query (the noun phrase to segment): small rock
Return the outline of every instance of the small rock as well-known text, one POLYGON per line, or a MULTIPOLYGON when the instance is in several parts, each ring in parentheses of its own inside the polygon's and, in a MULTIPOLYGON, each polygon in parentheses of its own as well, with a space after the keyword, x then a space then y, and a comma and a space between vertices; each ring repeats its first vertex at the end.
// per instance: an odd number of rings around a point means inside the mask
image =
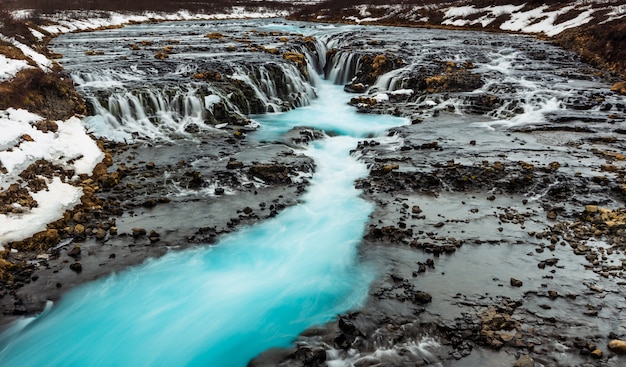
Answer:
POLYGON ((118 231, 117 227, 113 226, 109 228, 109 231, 110 235, 117 235, 118 231))
POLYGON ((87 219, 87 218, 84 212, 80 211, 79 211, 75 213, 72 218, 76 223, 85 223, 87 219))
POLYGON ((97 240, 101 240, 105 239, 107 232, 102 228, 97 228, 95 231, 95 237, 97 240))
POLYGON ((76 271, 74 272, 78 273, 82 272, 82 264, 79 262, 75 262, 69 266, 71 270, 76 271))
POLYGON ((243 212, 247 215, 251 214, 253 211, 253 209, 249 207, 245 207, 243 210, 243 212))
POLYGON ((232 159, 227 163, 226 168, 229 169, 238 169, 243 168, 243 163, 239 161, 232 159))
POLYGON ((141 228, 132 228, 132 236, 136 238, 138 237, 145 236, 147 232, 146 231, 145 229, 141 228))
POLYGON ((422 211, 422 210, 419 206, 415 205, 412 208, 412 213, 417 214, 421 213, 422 211))
POLYGON ((534 367, 534 361, 531 357, 527 355, 522 355, 513 365, 513 367, 534 367))
POLYGON ((220 187, 216 187, 214 191, 215 195, 223 195, 225 193, 225 189, 220 187))
POLYGON ((160 239, 160 234, 153 230, 151 230, 148 236, 151 243, 154 243, 159 241, 160 239))
POLYGON ((433 300, 431 295, 427 293, 422 291, 419 291, 414 294, 413 299, 415 303, 422 305, 429 303, 433 300))
POLYGON ((510 280, 510 282, 511 286, 515 287, 519 287, 523 286, 523 282, 522 281, 511 277, 510 280))
POLYGON ((624 355, 626 354, 626 341, 621 340, 617 339, 613 339, 615 340, 611 340, 608 344, 608 348, 613 352, 617 354, 624 355))
POLYGON ((142 203, 142 206, 148 208, 152 208, 156 206, 157 204, 157 200, 151 198, 146 200, 142 203))
POLYGON ((602 358, 602 350, 598 349, 594 349, 590 354, 593 358, 599 359, 602 358))
POLYGON ((68 256, 76 258, 81 254, 81 247, 78 245, 77 245, 68 252, 68 256))
POLYGON ((75 236, 80 236, 84 235, 85 231, 85 229, 84 225, 80 224, 78 224, 74 226, 73 232, 75 236))
POLYGON ((547 218, 551 220, 553 220, 557 219, 557 215, 556 211, 552 210, 550 210, 547 214, 547 218))

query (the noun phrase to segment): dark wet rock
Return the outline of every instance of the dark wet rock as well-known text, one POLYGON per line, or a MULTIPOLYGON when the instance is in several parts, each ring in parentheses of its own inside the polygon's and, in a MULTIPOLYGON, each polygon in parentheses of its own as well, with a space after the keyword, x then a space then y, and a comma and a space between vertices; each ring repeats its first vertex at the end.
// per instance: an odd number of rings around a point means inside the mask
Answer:
POLYGON ((286 144, 290 146, 298 146, 310 143, 310 142, 324 138, 326 136, 324 132, 316 129, 305 127, 296 127, 287 132, 283 138, 286 144))
POLYGON ((136 227, 131 229, 132 233, 132 236, 136 238, 140 237, 145 236, 147 232, 146 231, 144 228, 138 228, 136 227))
POLYGON ((156 199, 151 198, 146 200, 142 203, 142 205, 143 207, 148 208, 152 208, 156 206, 158 202, 156 199))
POLYGON ((188 178, 187 185, 187 187, 192 189, 196 189, 200 188, 203 184, 204 180, 201 173, 197 171, 191 171, 193 172, 188 172, 184 175, 188 178))
POLYGON ((148 237, 151 243, 154 243, 160 241, 160 234, 155 231, 156 230, 151 230, 148 235, 148 237))
POLYGON ((293 358, 301 362, 303 366, 307 367, 311 367, 324 365, 327 358, 326 351, 323 347, 316 347, 302 346, 297 349, 293 354, 293 358))
POLYGON ((363 55, 359 60, 359 68, 353 80, 347 89, 356 91, 365 90, 360 86, 368 86, 373 84, 378 77, 390 71, 398 68, 404 65, 403 59, 391 53, 383 53, 379 54, 371 54, 363 55))
POLYGON ((81 252, 81 247, 78 245, 77 245, 71 249, 68 253, 68 256, 76 258, 80 256, 81 252))
POLYGON ((427 293, 422 291, 418 291, 413 294, 413 302, 422 305, 432 302, 432 297, 431 295, 427 293))
POLYGON ((520 280, 514 278, 510 278, 510 285, 514 287, 521 287, 523 286, 523 282, 520 280))
POLYGON ((82 272, 83 268, 82 263, 80 262, 76 262, 69 265, 70 269, 77 273, 78 273, 82 272))
POLYGON ((291 172, 290 168, 282 164, 256 164, 249 168, 249 174, 253 176, 261 179, 265 182, 270 183, 291 183, 291 179, 289 176, 291 172))
POLYGON ((232 169, 230 170, 243 168, 243 163, 233 158, 231 158, 228 162, 226 166, 227 169, 232 169))

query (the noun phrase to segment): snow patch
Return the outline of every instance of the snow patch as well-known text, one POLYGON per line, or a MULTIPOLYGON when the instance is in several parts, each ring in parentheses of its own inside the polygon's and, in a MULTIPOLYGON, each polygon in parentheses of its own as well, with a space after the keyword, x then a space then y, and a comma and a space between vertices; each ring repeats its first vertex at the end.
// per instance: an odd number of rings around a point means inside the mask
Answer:
POLYGON ((46 71, 50 71, 53 65, 53 62, 45 56, 37 52, 30 47, 26 45, 21 43, 13 38, 7 37, 1 34, 0 35, 0 40, 10 43, 17 48, 21 50, 23 54, 34 61, 42 70, 46 71))
POLYGON ((11 214, 0 214, 0 224, 0 250, 4 249, 3 245, 26 238, 46 229, 47 224, 56 220, 68 209, 78 204, 82 195, 82 188, 73 186, 62 182, 59 177, 55 177, 47 183, 48 189, 30 194, 39 205, 28 212, 24 214, 15 215, 11 214))
MULTIPOLYGON (((22 182, 19 175, 29 166, 38 160, 43 159, 68 170, 72 170, 77 174, 91 174, 96 164, 104 159, 104 154, 86 132, 81 120, 75 117, 57 122, 58 128, 56 132, 44 132, 31 125, 44 118, 24 110, 11 108, 0 112, 0 163, 5 171, 0 177, 0 191, 7 189, 9 185, 22 182)), ((12 213, 0 215, 0 248, 6 243, 23 239, 45 229, 47 224, 59 218, 64 211, 79 203, 83 189, 61 181, 59 176, 47 180, 47 189, 37 192, 29 192, 39 205, 21 214, 12 213)))
POLYGON ((18 72, 24 69, 32 67, 24 60, 10 59, 0 53, 0 82, 8 81, 15 77, 18 72))

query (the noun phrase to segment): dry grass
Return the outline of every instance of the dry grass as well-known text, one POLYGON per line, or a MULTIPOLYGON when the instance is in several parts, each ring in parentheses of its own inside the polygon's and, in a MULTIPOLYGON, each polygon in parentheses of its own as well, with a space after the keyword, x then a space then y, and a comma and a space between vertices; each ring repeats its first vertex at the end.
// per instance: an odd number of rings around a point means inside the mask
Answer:
POLYGON ((626 23, 623 19, 609 22, 604 24, 566 30, 554 38, 555 43, 562 47, 576 51, 584 61, 596 66, 603 68, 620 75, 626 79, 626 23))

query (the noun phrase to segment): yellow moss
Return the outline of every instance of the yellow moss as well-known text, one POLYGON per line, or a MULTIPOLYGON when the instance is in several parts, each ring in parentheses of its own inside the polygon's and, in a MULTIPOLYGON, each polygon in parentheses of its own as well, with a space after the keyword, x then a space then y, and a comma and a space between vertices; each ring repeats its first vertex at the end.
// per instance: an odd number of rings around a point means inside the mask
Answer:
POLYGON ((205 35, 206 38, 213 39, 220 39, 225 38, 225 36, 219 32, 213 32, 205 35))
POLYGON ((283 59, 294 62, 300 65, 306 64, 305 63, 305 57, 303 54, 294 52, 285 52, 283 55, 283 59))
POLYGON ((626 95, 626 82, 624 81, 620 82, 615 83, 611 88, 611 91, 624 95, 626 95))
POLYGON ((374 59, 372 64, 372 68, 377 71, 378 70, 379 70, 387 63, 387 59, 385 55, 377 55, 374 59))
POLYGON ((166 53, 162 51, 158 51, 155 55, 154 57, 157 59, 161 60, 165 59, 169 57, 166 53))

